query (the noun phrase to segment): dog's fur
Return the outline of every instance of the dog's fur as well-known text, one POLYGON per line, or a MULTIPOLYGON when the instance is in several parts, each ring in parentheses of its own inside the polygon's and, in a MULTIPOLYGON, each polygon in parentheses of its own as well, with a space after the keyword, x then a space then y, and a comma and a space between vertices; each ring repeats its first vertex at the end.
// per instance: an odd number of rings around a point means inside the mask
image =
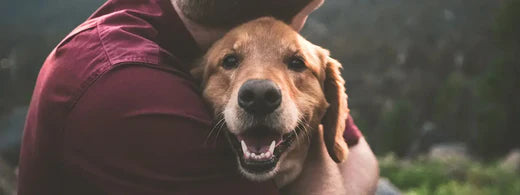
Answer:
POLYGON ((286 24, 270 17, 264 17, 244 24, 233 29, 222 38, 213 44, 201 61, 200 66, 191 71, 195 77, 200 79, 204 90, 202 95, 212 106, 216 116, 224 119, 229 133, 233 135, 239 134, 252 125, 259 123, 263 123, 283 134, 293 131, 299 125, 304 124, 304 130, 297 136, 295 142, 280 156, 276 169, 264 174, 252 174, 238 167, 246 177, 253 180, 259 180, 274 179, 278 186, 282 187, 294 180, 302 170, 310 144, 311 136, 323 125, 324 142, 331 158, 337 162, 343 162, 347 158, 348 149, 343 138, 344 122, 348 116, 347 98, 344 87, 344 81, 340 74, 341 64, 329 57, 328 51, 307 41, 286 24), (238 91, 242 84, 251 79, 266 79, 272 81, 281 89, 282 99, 280 107, 260 122, 243 111, 237 104, 237 97, 238 91), (230 54, 235 54, 240 57, 238 67, 234 69, 226 69, 221 66, 223 58, 230 54), (298 57, 304 61, 306 69, 299 71, 288 69, 287 60, 294 57, 298 57))

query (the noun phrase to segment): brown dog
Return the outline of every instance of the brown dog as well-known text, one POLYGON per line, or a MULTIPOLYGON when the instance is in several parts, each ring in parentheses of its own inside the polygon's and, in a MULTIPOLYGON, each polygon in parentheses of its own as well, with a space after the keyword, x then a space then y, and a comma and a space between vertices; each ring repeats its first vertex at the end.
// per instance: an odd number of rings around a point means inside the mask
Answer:
POLYGON ((204 90, 203 96, 213 107, 217 119, 225 121, 228 139, 236 152, 240 173, 252 180, 274 179, 280 188, 294 180, 302 170, 309 149, 311 138, 323 123, 324 142, 329 154, 335 162, 342 162, 347 158, 348 149, 343 138, 344 122, 348 116, 347 98, 344 87, 344 81, 340 74, 341 64, 329 57, 328 51, 307 41, 289 26, 270 17, 265 17, 244 24, 232 30, 212 46, 202 60, 201 65, 192 72, 201 79, 204 90))

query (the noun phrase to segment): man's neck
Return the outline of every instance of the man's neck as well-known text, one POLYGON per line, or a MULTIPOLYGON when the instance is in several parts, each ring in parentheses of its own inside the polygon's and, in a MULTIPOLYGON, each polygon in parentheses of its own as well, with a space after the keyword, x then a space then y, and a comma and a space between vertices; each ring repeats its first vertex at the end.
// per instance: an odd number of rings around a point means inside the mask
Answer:
POLYGON ((186 17, 182 11, 178 6, 176 2, 176 0, 171 0, 172 3, 175 10, 184 24, 187 29, 191 34, 195 40, 198 46, 204 51, 205 51, 216 41, 224 35, 227 31, 227 29, 223 29, 207 27, 202 25, 198 24, 187 17, 186 17))

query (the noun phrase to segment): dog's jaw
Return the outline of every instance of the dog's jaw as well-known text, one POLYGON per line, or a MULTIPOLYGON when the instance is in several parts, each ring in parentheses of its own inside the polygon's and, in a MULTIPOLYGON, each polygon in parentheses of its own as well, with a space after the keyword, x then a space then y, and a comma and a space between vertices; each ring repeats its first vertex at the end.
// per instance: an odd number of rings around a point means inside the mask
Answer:
POLYGON ((243 167, 239 158, 240 157, 237 157, 238 167, 239 170, 242 175, 249 179, 253 181, 264 181, 272 178, 277 175, 280 166, 281 165, 277 164, 274 169, 268 172, 260 174, 252 173, 249 172, 245 169, 243 167))
POLYGON ((278 188, 282 188, 296 179, 302 171, 306 157, 307 157, 309 145, 308 141, 300 140, 294 144, 289 147, 285 153, 281 156, 278 164, 273 170, 266 173, 260 174, 254 174, 249 172, 242 167, 240 159, 237 157, 238 166, 239 172, 247 178, 253 181, 264 181, 269 179, 273 179, 278 188))

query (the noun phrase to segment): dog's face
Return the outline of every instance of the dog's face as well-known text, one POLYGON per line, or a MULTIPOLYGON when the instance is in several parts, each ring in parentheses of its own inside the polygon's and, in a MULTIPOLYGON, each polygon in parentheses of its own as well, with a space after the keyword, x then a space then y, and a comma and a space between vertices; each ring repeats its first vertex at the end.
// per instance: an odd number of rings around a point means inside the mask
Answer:
POLYGON ((247 23, 232 30, 211 47, 203 59, 200 74, 204 89, 203 96, 213 107, 216 118, 224 120, 228 131, 228 138, 237 153, 237 157, 240 170, 247 177, 254 180, 265 180, 273 177, 289 153, 299 150, 298 144, 308 144, 309 137, 323 122, 325 142, 332 158, 338 162, 344 160, 347 150, 345 143, 342 138, 344 123, 348 112, 342 79, 339 73, 340 63, 328 57, 328 51, 308 42, 286 24, 271 18, 262 18, 247 23))

